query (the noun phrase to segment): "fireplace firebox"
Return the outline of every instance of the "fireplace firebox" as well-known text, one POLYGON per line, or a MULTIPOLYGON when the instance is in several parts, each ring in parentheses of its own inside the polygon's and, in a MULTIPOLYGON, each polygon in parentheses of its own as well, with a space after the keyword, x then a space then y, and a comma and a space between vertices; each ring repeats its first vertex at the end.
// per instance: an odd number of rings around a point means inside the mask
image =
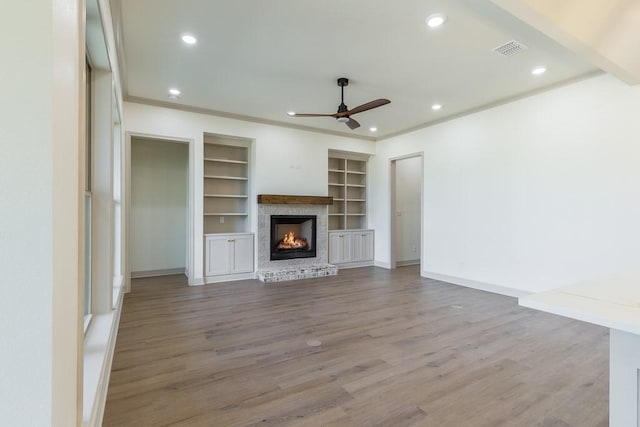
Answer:
POLYGON ((270 220, 271 224, 270 245, 271 251, 270 260, 283 260, 301 258, 309 258, 316 257, 316 226, 317 218, 315 215, 311 216, 289 215, 271 215, 270 220))

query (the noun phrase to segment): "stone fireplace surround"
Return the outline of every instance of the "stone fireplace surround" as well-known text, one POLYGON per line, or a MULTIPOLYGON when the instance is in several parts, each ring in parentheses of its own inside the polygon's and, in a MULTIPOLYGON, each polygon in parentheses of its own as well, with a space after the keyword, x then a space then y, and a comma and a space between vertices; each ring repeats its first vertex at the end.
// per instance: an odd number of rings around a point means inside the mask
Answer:
POLYGON ((271 282, 328 276, 337 274, 337 267, 332 265, 328 264, 328 204, 332 204, 332 197, 292 196, 281 196, 259 195, 258 200, 258 229, 257 238, 258 260, 258 279, 266 283, 271 282), (270 242, 271 225, 270 220, 271 215, 315 215, 317 219, 316 257, 270 261, 270 255, 271 251, 270 242))

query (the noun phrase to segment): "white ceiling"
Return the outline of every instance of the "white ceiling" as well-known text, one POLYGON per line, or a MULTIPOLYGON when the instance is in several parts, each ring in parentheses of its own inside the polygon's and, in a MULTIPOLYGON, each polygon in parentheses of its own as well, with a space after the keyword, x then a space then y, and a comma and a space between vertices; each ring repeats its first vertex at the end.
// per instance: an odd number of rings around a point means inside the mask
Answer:
POLYGON ((122 0, 122 25, 125 66, 125 95, 127 99, 153 103, 166 102, 184 107, 209 110, 227 115, 305 127, 352 136, 382 138, 482 108, 584 76, 597 70, 591 64, 487 0, 348 0, 305 1, 301 0, 122 0), (345 91, 345 103, 351 108, 377 98, 389 98, 392 104, 353 116, 363 125, 354 131, 330 118, 298 118, 286 116, 287 111, 310 113, 334 113, 341 96, 335 79, 344 76, 352 81, 345 91), (513 39, 527 45, 528 49, 511 57, 498 56, 492 49, 513 39), (445 13, 448 21, 435 31, 425 26, 425 18, 434 13, 445 13), (194 34, 198 39, 196 46, 186 46, 179 37, 184 33, 194 34), (182 93, 178 100, 167 98, 169 87, 179 88, 182 93), (532 75, 531 70, 541 64, 549 70, 541 76, 532 75), (430 108, 435 102, 444 107, 436 113, 430 108), (379 129, 375 134, 368 131, 371 125, 379 129))

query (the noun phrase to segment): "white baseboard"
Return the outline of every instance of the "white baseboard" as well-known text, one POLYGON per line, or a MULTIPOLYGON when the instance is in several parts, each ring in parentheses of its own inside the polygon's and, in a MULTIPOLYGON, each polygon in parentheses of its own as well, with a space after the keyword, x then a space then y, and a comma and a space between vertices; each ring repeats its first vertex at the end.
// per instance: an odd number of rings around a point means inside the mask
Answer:
POLYGON ((498 294, 518 298, 531 294, 531 292, 499 285, 491 284, 463 278, 427 271, 422 271, 422 277, 429 278, 453 284, 475 289, 498 294))
POLYGON ((201 278, 196 278, 192 279, 188 277, 188 285, 191 286, 200 286, 205 284, 204 278, 200 277, 201 278))
POLYGON ((102 425, 107 396, 109 382, 123 301, 122 291, 119 295, 116 307, 111 313, 94 315, 93 321, 84 343, 84 362, 85 370, 84 374, 83 427, 98 427, 102 425))
POLYGON ((418 265, 420 264, 420 260, 418 259, 416 259, 414 260, 396 261, 396 266, 399 267, 413 265, 418 265))
POLYGON ((361 267, 373 266, 375 264, 371 261, 364 261, 360 262, 355 262, 339 264, 334 264, 340 269, 360 268, 361 267))
POLYGON ((141 271, 131 272, 131 278, 140 278, 162 276, 180 274, 186 274, 186 268, 174 268, 172 269, 165 269, 155 270, 141 271))
POLYGON ((230 274, 226 275, 214 276, 203 277, 204 284, 208 284, 224 282, 233 281, 253 279, 257 280, 255 271, 248 273, 230 274))
POLYGON ((391 269, 391 266, 389 262, 375 261, 374 264, 375 266, 387 269, 391 269))

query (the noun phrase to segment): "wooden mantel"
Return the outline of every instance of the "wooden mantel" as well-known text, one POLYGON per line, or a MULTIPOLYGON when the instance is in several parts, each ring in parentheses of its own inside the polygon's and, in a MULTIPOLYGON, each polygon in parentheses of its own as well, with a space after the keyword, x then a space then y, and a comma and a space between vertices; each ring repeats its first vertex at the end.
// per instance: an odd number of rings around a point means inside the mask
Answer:
POLYGON ((313 196, 291 195, 281 195, 261 194, 257 196, 257 204, 301 204, 324 205, 333 205, 333 197, 329 196, 313 196))

